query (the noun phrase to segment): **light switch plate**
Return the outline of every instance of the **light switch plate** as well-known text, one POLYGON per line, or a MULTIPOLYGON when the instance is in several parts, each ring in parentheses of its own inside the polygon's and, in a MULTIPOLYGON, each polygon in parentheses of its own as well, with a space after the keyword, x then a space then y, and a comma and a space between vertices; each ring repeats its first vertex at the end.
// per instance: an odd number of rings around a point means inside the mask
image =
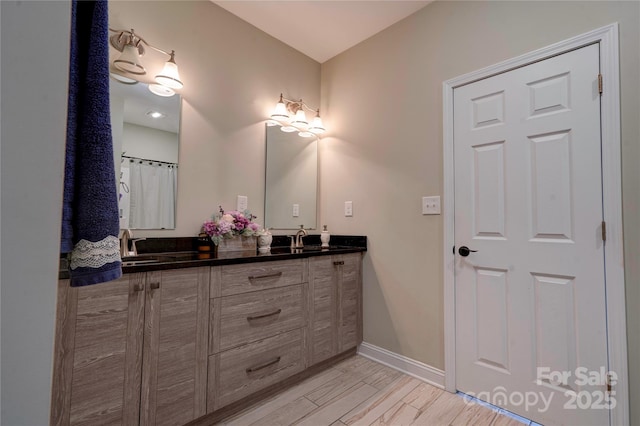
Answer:
POLYGON ((248 200, 247 196, 238 195, 237 198, 237 210, 241 212, 244 212, 248 207, 248 200))
POLYGON ((344 213, 345 217, 352 217, 353 215, 353 202, 351 201, 345 201, 344 208, 344 213))
POLYGON ((293 204, 292 212, 292 216, 295 217, 299 217, 299 204, 293 204))
POLYGON ((427 197, 422 197, 422 215, 437 215, 441 214, 441 207, 440 196, 431 196, 427 197))

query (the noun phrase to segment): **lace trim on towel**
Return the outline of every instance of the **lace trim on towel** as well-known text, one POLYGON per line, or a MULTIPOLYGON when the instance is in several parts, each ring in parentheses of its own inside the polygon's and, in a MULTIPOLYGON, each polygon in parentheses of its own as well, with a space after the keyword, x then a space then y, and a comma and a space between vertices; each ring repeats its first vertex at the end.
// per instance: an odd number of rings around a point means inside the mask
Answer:
POLYGON ((106 264, 121 260, 119 247, 120 243, 118 238, 114 236, 108 236, 99 242, 93 242, 82 239, 75 245, 71 255, 70 267, 72 270, 79 267, 98 268, 106 264))

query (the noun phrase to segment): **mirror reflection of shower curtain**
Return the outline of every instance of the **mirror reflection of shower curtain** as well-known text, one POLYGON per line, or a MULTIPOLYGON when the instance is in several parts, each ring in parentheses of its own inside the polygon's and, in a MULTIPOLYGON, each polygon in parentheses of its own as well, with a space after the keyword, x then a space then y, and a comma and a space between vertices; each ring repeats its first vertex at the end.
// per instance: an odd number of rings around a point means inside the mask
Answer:
POLYGON ((135 161, 130 164, 130 205, 129 228, 168 229, 175 228, 175 198, 177 183, 177 169, 166 164, 143 162, 135 161))
POLYGON ((129 222, 130 202, 130 177, 129 162, 127 161, 121 165, 120 171, 119 188, 118 192, 119 194, 119 209, 120 229, 130 228, 129 222))

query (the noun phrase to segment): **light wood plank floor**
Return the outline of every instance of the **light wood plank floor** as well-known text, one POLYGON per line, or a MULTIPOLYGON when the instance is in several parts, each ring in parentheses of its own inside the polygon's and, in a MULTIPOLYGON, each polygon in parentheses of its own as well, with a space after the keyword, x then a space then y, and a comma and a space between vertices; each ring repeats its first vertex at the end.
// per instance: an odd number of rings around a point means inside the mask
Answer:
POLYGON ((325 426, 376 425, 459 426, 465 425, 482 426, 523 426, 518 421, 484 406, 467 402, 460 396, 447 392, 361 356, 356 355, 326 370, 231 417, 218 424, 233 426, 257 425, 261 426, 284 425, 325 426))

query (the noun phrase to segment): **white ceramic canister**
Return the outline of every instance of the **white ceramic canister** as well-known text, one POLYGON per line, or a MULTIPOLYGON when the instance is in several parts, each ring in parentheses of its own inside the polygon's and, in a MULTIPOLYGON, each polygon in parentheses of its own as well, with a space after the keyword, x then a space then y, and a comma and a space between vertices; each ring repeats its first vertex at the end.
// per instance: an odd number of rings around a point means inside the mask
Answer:
POLYGON ((273 237, 272 235, 268 229, 263 229, 258 236, 258 251, 261 253, 265 253, 270 251, 271 249, 270 245, 272 241, 273 237))

